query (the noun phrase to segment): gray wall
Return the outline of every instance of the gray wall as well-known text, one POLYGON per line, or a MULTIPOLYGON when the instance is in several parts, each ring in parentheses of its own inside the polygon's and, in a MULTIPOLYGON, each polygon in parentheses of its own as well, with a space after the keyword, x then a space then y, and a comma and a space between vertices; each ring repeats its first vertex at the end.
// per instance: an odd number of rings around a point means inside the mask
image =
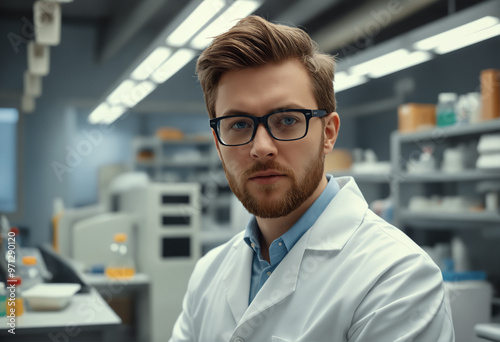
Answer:
MULTIPOLYGON (((30 233, 28 244, 34 245, 51 241, 51 221, 54 197, 62 197, 66 206, 73 207, 95 203, 97 199, 97 171, 102 165, 128 162, 131 157, 130 149, 132 137, 141 134, 141 123, 145 118, 132 113, 109 127, 89 126, 86 119, 91 110, 114 85, 122 74, 134 60, 137 51, 142 51, 148 39, 134 39, 134 45, 126 48, 105 64, 97 63, 95 51, 99 41, 98 32, 93 23, 68 24, 63 22, 60 45, 51 48, 50 74, 43 78, 43 94, 36 102, 36 111, 30 114, 22 114, 19 164, 21 212, 11 218, 11 224, 27 228, 30 233)), ((13 46, 8 39, 0 39, 0 107, 16 107, 23 92, 23 73, 27 68, 26 41, 32 37, 22 18, 18 20, 1 20, 0 25, 0 34, 3 38, 17 36, 19 45, 13 46)), ((156 90, 150 97, 163 100, 188 99, 190 92, 185 89, 197 88, 194 77, 178 79, 174 76, 175 86, 156 90)), ((156 120, 159 124, 170 125, 167 117, 156 120)))

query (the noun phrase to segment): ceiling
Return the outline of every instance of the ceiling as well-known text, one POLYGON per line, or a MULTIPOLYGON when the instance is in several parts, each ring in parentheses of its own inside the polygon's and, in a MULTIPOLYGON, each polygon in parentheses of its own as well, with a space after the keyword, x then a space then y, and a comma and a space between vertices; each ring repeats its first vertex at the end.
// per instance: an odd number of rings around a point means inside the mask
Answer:
MULTIPOLYGON (((298 26, 304 29, 318 44, 322 51, 335 55, 338 61, 409 31, 451 14, 489 0, 263 0, 263 5, 254 13, 272 21, 298 26)), ((179 15, 195 0, 75 0, 62 4, 62 31, 65 24, 75 24, 92 25, 98 32, 99 41, 92 53, 97 63, 104 68, 123 52, 130 61, 136 61, 145 54, 140 48, 130 49, 134 42, 141 41, 141 46, 148 47, 175 22, 179 22, 179 15)), ((136 108, 142 112, 165 112, 165 108, 175 111, 183 110, 197 112, 204 110, 204 104, 198 101, 182 101, 176 97, 174 102, 164 103, 167 91, 159 93, 155 91, 159 97, 149 96, 150 101, 144 101, 136 108), (150 103, 148 108, 144 102, 150 103)), ((7 19, 18 21, 20 17, 33 18, 33 5, 36 0, 0 0, 0 21, 7 19)), ((80 106, 96 108, 97 99, 82 99, 80 106)), ((119 83, 119 79, 109 81, 116 87, 119 83)), ((158 88, 165 87, 166 82, 158 88)), ((57 0, 61 2, 70 0, 57 0)))
MULTIPOLYGON (((306 30, 318 43, 323 51, 336 54, 341 57, 352 54, 447 15, 452 12, 461 10, 486 0, 266 0, 256 13, 268 19, 299 26, 306 30), (390 13, 390 17, 383 15, 390 13)), ((76 0, 62 4, 63 23, 87 22, 99 27, 101 40, 97 51, 98 60, 106 61, 121 50, 134 36, 151 37, 151 42, 182 10, 190 1, 180 0, 76 0)), ((0 5, 0 18, 11 18, 32 17, 33 0, 1 0, 0 5)))

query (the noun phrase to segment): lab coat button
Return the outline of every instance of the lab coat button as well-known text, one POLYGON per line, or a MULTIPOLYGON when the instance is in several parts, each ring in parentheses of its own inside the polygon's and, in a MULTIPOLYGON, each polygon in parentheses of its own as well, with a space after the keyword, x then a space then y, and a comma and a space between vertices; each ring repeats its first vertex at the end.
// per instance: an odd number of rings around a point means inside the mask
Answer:
POLYGON ((234 342, 245 342, 245 340, 244 339, 240 337, 236 337, 233 341, 234 342))

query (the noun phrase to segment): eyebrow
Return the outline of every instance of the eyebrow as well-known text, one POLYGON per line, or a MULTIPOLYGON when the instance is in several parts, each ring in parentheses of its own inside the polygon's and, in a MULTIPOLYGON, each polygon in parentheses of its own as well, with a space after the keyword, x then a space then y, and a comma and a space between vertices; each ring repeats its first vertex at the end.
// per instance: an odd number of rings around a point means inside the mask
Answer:
MULTIPOLYGON (((275 112, 280 110, 289 109, 305 109, 305 107, 303 106, 292 103, 290 103, 290 104, 282 106, 276 107, 269 111, 265 114, 264 115, 275 112)), ((221 117, 235 115, 244 115, 255 116, 255 114, 235 109, 229 109, 221 115, 221 117)))

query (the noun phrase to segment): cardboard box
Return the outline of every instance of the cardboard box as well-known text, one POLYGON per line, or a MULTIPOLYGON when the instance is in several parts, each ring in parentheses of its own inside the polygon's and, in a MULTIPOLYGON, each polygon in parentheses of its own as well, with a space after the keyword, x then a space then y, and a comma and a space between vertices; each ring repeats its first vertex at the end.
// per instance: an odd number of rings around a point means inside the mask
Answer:
POLYGON ((482 111, 482 120, 488 120, 500 118, 500 70, 492 69, 482 70, 480 75, 481 83, 481 89, 482 111))
POLYGON ((427 129, 434 127, 436 123, 436 105, 432 104, 409 103, 398 106, 398 128, 400 132, 410 132, 427 129))

